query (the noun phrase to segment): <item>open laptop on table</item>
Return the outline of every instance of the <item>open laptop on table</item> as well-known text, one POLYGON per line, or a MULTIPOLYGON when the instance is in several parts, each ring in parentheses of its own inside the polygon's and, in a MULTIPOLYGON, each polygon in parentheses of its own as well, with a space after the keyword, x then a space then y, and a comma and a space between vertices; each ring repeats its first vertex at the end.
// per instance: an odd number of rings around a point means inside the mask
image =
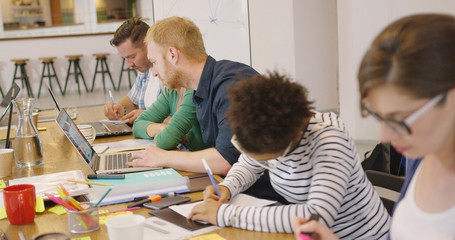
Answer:
POLYGON ((0 104, 0 112, 2 112, 2 114, 0 117, 0 121, 1 121, 8 111, 10 107, 10 102, 14 99, 15 99, 18 94, 20 90, 20 88, 17 84, 13 82, 11 87, 7 93, 2 100, 0 104))
MULTIPOLYGON (((126 122, 116 121, 112 121, 108 120, 104 121, 100 121, 94 121, 79 123, 80 124, 87 124, 91 125, 95 128, 96 132, 96 137, 104 137, 108 136, 125 135, 132 134, 132 128, 125 123, 126 122)), ((49 87, 48 89, 53 100, 59 112, 61 109, 59 105, 56 100, 52 90, 49 87)))
POLYGON ((135 152, 125 152, 109 154, 104 154, 98 155, 79 130, 76 124, 64 109, 61 109, 59 114, 56 119, 57 123, 63 131, 66 136, 79 153, 93 170, 98 174, 102 174, 123 173, 153 170, 158 168, 146 167, 130 167, 126 166, 126 163, 135 152))

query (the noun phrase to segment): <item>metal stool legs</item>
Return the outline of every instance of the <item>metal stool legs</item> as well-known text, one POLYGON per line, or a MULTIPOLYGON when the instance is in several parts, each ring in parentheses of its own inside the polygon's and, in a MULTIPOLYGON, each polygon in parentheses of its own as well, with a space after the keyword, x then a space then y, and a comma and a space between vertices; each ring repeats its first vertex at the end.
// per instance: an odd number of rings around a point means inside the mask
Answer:
POLYGON ((114 90, 117 90, 114 82, 111 75, 108 65, 107 66, 106 56, 102 57, 98 57, 97 55, 97 60, 96 64, 95 71, 92 82, 91 92, 93 92, 95 83, 96 75, 99 73, 103 74, 102 75, 103 86, 104 92, 106 92, 105 79, 105 74, 108 74, 114 90), (101 70, 98 70, 98 66, 101 66, 101 70))
POLYGON ((122 77, 124 71, 126 71, 128 75, 129 85, 130 90, 132 86, 131 81, 131 77, 130 73, 133 72, 137 77, 137 71, 134 69, 129 68, 125 68, 125 61, 126 61, 123 57, 123 60, 121 68, 119 80, 117 88, 117 90, 119 90, 121 85, 122 77))
POLYGON ((69 59, 69 66, 67 71, 67 75, 63 92, 64 95, 66 92, 67 86, 70 75, 74 75, 75 81, 77 83, 79 95, 81 95, 80 83, 79 82, 79 77, 81 77, 83 84, 85 88, 86 92, 89 92, 84 76, 83 76, 81 68, 80 69, 79 59, 69 59), (73 65, 74 72, 71 72, 71 66, 73 65))
POLYGON ((53 90, 52 81, 51 83, 52 78, 55 78, 56 81, 60 91, 62 95, 64 94, 63 90, 59 82, 53 63, 53 61, 44 61, 43 64, 43 68, 40 83, 38 95, 38 99, 40 96, 40 94, 44 78, 48 78, 49 86, 51 89, 52 90, 53 90), (45 74, 46 69, 47 67, 47 74, 45 74), (52 69, 52 74, 51 71, 51 67, 52 69))
POLYGON ((25 69, 25 62, 21 62, 23 63, 15 63, 15 68, 13 78, 13 83, 16 79, 20 79, 22 83, 22 88, 26 88, 28 96, 32 98, 34 97, 30 84, 28 76, 25 69), (16 76, 17 72, 18 68, 19 70, 20 76, 16 76))

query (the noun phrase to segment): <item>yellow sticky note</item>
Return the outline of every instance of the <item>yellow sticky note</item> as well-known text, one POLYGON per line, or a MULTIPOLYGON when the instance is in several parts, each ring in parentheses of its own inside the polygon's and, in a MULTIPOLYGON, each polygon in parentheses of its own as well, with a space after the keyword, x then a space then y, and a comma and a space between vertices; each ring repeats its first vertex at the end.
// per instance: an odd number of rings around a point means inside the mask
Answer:
POLYGON ((91 240, 90 236, 86 236, 84 237, 80 237, 70 239, 72 240, 91 240))
POLYGON ((8 218, 7 217, 6 211, 5 207, 1 207, 3 208, 0 208, 0 220, 8 218))
POLYGON ((203 235, 187 239, 190 240, 226 240, 226 239, 215 233, 211 234, 203 235))
POLYGON ((37 196, 36 201, 35 211, 41 213, 45 211, 45 209, 43 197, 38 197, 37 196))
POLYGON ((0 189, 4 189, 6 186, 6 185, 3 179, 1 179, 0 182, 0 189))
POLYGON ((48 211, 52 212, 58 215, 62 215, 67 213, 66 209, 63 206, 59 205, 55 205, 55 206, 49 209, 48 211))

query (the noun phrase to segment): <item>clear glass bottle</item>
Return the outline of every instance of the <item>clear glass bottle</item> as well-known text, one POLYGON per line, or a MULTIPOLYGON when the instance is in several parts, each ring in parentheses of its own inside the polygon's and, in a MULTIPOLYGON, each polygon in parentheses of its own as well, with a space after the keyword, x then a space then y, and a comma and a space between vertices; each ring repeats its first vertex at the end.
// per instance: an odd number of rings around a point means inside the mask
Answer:
POLYGON ((15 162, 17 167, 31 167, 41 165, 43 161, 43 153, 41 141, 36 127, 34 123, 32 118, 32 114, 34 110, 34 105, 37 99, 31 98, 23 98, 19 99, 15 99, 14 102, 18 116, 18 124, 14 141, 13 145, 14 151, 14 156, 15 162))

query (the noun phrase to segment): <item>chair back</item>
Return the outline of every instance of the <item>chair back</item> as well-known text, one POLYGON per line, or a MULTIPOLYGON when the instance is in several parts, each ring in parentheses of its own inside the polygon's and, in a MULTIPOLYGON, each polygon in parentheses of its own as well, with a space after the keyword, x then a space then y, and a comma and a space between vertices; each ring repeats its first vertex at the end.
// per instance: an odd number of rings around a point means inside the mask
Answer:
POLYGON ((374 187, 376 191, 380 197, 384 205, 390 214, 392 213, 394 205, 398 198, 402 187, 404 182, 404 177, 396 176, 392 174, 387 173, 373 170, 368 170, 364 172, 366 173, 367 177, 374 187))

